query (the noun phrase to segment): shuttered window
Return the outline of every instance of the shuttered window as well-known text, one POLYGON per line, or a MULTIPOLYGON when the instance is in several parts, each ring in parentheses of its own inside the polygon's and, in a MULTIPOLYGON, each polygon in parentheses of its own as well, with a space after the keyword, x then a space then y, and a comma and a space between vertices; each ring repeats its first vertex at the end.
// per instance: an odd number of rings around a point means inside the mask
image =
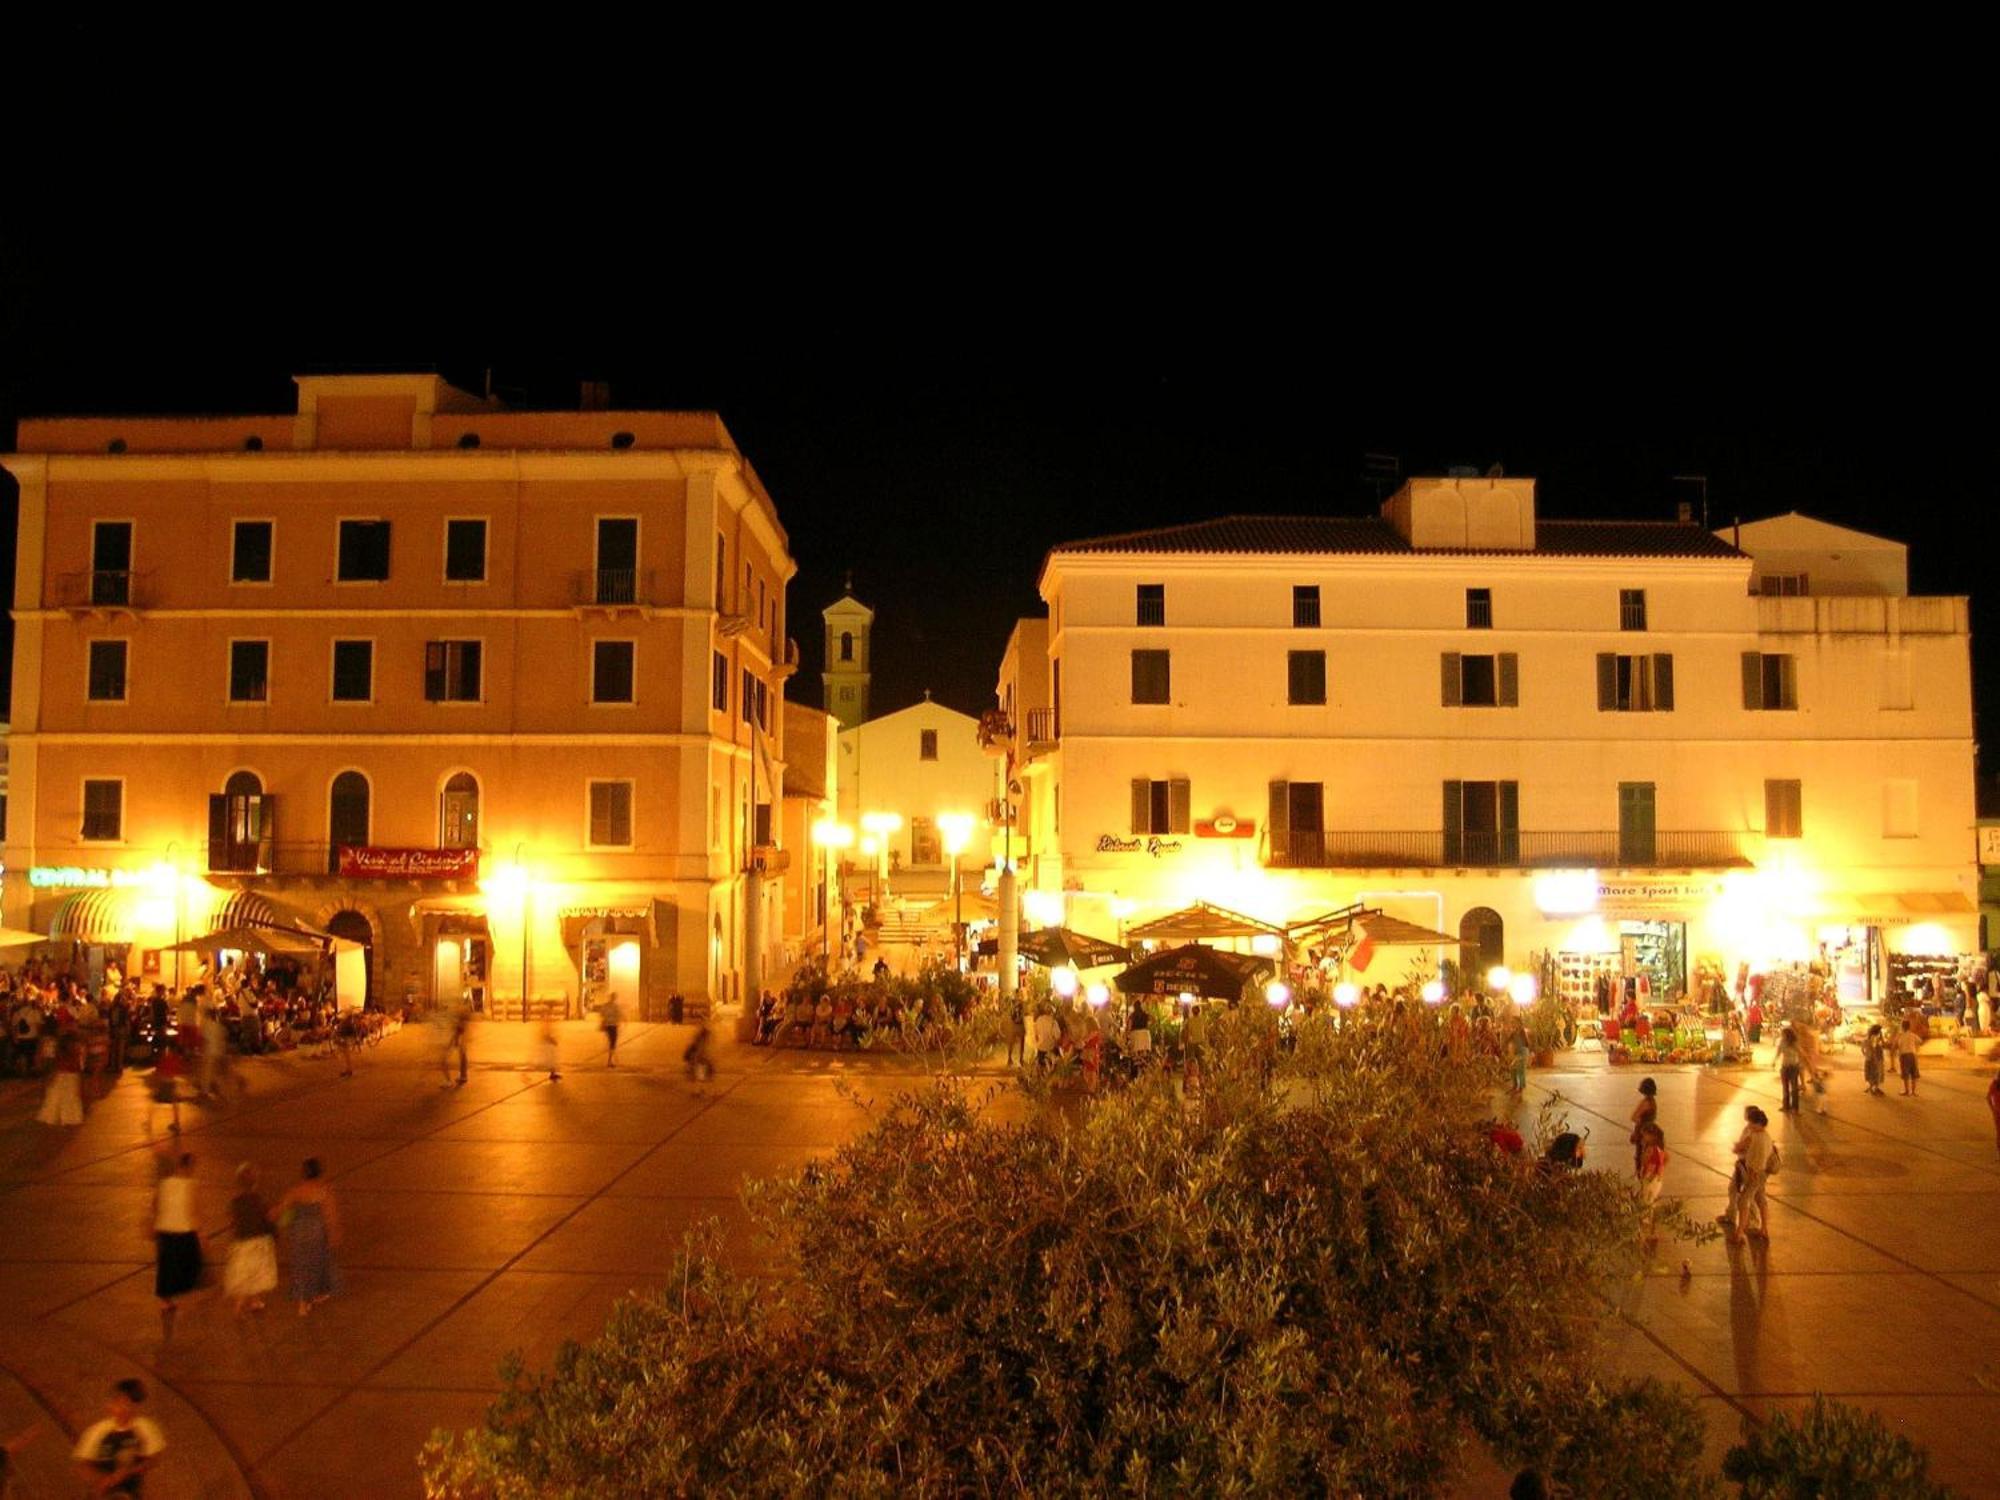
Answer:
POLYGON ((1768 838, 1796 839, 1802 837, 1802 783, 1798 780, 1782 780, 1766 779, 1765 784, 1766 809, 1765 818, 1765 831, 1768 838))
POLYGON ((1448 707, 1518 706, 1519 676, 1517 653, 1479 654, 1444 652, 1441 656, 1441 703, 1448 707))
POLYGON ((1447 864, 1474 866, 1511 865, 1519 862, 1518 781, 1468 781, 1448 780, 1443 783, 1443 857, 1447 864))
POLYGON ((1671 653, 1632 655, 1599 652, 1597 659, 1597 704, 1600 711, 1670 711, 1674 708, 1673 661, 1671 653))
POLYGON ((1135 834, 1184 834, 1190 832, 1190 782, 1185 778, 1160 780, 1136 778, 1131 781, 1131 832, 1135 834))
POLYGON ((1318 586, 1293 586, 1293 628, 1318 628, 1321 623, 1320 591, 1318 586))
POLYGON ((589 842, 596 848, 629 847, 633 844, 632 803, 633 784, 629 781, 592 781, 588 783, 589 809, 589 842))
POLYGON ((1742 652, 1741 665, 1743 705, 1746 710, 1795 710, 1797 706, 1794 656, 1787 654, 1752 652, 1742 652))
POLYGON ((1322 650, 1288 652, 1288 703, 1294 705, 1324 705, 1326 701, 1326 653, 1322 650))
POLYGON ((1131 654, 1131 691, 1133 704, 1168 704, 1170 700, 1170 653, 1165 650, 1133 650, 1131 654))
POLYGON ((430 702, 478 702, 481 698, 482 672, 482 643, 476 639, 427 642, 425 662, 425 697, 430 702))

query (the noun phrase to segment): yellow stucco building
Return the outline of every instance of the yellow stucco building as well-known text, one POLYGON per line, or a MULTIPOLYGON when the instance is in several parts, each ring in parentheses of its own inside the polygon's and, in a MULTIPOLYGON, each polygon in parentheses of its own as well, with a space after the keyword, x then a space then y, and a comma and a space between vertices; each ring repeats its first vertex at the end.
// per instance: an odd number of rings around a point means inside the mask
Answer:
POLYGON ((276 417, 27 419, 6 465, 21 487, 4 919, 142 973, 173 971, 159 950, 238 914, 297 920, 367 942, 375 996, 471 1000, 494 1014, 517 1013, 523 994, 573 1014, 618 989, 629 1014, 658 1014, 676 992, 690 1003, 737 1000, 781 939, 780 888, 752 871, 770 863, 783 765, 783 686, 797 659, 785 636, 785 587, 795 568, 772 500, 718 418, 705 412, 512 410, 425 376, 301 376, 297 412, 276 417))

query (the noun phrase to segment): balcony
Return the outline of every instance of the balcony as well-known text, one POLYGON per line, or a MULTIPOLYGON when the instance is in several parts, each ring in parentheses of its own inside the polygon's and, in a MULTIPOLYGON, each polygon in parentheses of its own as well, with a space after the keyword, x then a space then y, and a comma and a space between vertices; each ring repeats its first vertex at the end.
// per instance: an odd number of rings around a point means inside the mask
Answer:
POLYGON ((654 585, 654 573, 650 570, 598 568, 577 572, 572 579, 572 605, 580 610, 603 609, 613 611, 650 608, 658 603, 654 585))
POLYGON ((1060 723, 1057 709, 1051 707, 1029 709, 1026 715, 1026 739, 1031 750, 1052 748, 1058 743, 1060 735, 1060 723))
POLYGON ((57 608, 82 613, 97 611, 112 613, 136 611, 153 605, 151 574, 126 570, 88 570, 58 575, 55 579, 55 600, 57 608))
POLYGON ((1720 831, 1596 832, 1529 832, 1461 831, 1448 840, 1443 831, 1273 831, 1265 862, 1271 868, 1746 868, 1741 834, 1720 831))

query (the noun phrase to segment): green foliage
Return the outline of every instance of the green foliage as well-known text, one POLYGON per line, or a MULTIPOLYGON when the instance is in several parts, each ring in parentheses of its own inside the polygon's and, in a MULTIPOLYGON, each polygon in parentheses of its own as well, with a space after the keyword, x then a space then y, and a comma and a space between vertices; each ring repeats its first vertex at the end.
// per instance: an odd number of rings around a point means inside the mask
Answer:
POLYGON ((1551 1052, 1565 1045, 1567 1012, 1563 1001, 1549 988, 1540 992, 1526 1011, 1524 1018, 1531 1050, 1537 1052, 1551 1052))
POLYGON ((1592 1298, 1640 1268, 1637 1198, 1619 1173, 1547 1173, 1492 1146, 1485 1130, 1498 1071, 1491 1059, 1446 1057, 1435 1016, 1419 1009, 1297 1019, 1288 1056, 1268 1006, 1243 1006, 1214 1025, 1200 1094, 1187 1099, 1165 1067, 1089 1100, 975 1096, 949 1076, 886 1104, 856 1141, 793 1177, 750 1190, 768 1276, 756 1282, 727 1268, 716 1228, 692 1235, 666 1289, 622 1303, 600 1339, 563 1350, 547 1374, 514 1372, 482 1429, 434 1438, 421 1459, 428 1493, 441 1497, 753 1495, 1442 1494, 1474 1442, 1549 1473, 1572 1494, 1709 1495, 1692 1471, 1700 1428, 1690 1400, 1660 1386, 1612 1387, 1598 1377, 1592 1298))
POLYGON ((1760 1423, 1744 1421, 1745 1442, 1730 1449, 1722 1466, 1726 1478, 1741 1486, 1743 1500, 1868 1500, 1891 1495, 1900 1500, 1946 1500, 1951 1492, 1928 1478, 1928 1456, 1908 1439, 1892 1432, 1879 1416, 1815 1395, 1807 1408, 1796 1416, 1780 1411, 1760 1423))

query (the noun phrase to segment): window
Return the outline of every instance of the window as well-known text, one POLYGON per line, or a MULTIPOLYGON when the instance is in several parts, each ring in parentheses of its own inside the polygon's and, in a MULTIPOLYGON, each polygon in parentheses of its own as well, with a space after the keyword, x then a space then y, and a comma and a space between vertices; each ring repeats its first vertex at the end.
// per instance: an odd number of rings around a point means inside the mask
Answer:
POLYGON ((481 518, 448 519, 445 524, 445 578, 447 582, 484 583, 487 576, 487 522, 481 518))
POLYGON ((430 702, 478 702, 481 698, 481 667, 482 643, 477 640, 428 641, 425 650, 425 697, 430 702))
POLYGON ((1165 626, 1164 584, 1141 584, 1136 586, 1136 623, 1141 626, 1165 626))
POLYGON ((339 852, 344 847, 366 847, 370 842, 371 805, 372 795, 368 778, 357 770, 347 770, 334 777, 329 789, 328 814, 329 871, 337 874, 339 867, 339 852))
POLYGON ((1907 650, 1889 650, 1884 654, 1883 663, 1881 707, 1885 710, 1900 711, 1914 708, 1912 665, 1911 653, 1907 650))
POLYGON ((1132 650, 1131 655, 1131 695, 1133 704, 1166 704, 1170 702, 1170 653, 1165 650, 1132 650))
POLYGON ((851 631, 842 631, 840 639, 840 646, 839 659, 843 662, 850 662, 854 660, 854 637, 851 631))
POLYGON ((918 814, 910 819, 910 835, 911 865, 922 867, 932 867, 942 864, 942 843, 933 819, 918 814))
POLYGON ((1281 781, 1270 782, 1267 808, 1270 857, 1273 864, 1286 867, 1321 867, 1326 863, 1327 855, 1324 833, 1324 783, 1281 781))
POLYGON ((1295 650, 1288 653, 1288 703, 1292 705, 1324 705, 1326 701, 1326 653, 1322 650, 1295 650))
POLYGON ((1320 593, 1318 586, 1293 586, 1292 623, 1295 628, 1318 628, 1321 624, 1320 593))
POLYGON ((1155 780, 1135 779, 1131 782, 1131 831, 1135 834, 1184 834, 1190 832, 1190 782, 1186 779, 1155 780))
POLYGON ((1443 858, 1448 865, 1497 866, 1519 863, 1518 781, 1454 781, 1443 782, 1443 858))
POLYGON ((120 606, 130 605, 132 597, 133 525, 128 521, 98 521, 93 524, 92 569, 90 596, 92 604, 120 606))
POLYGON ((712 654, 712 710, 726 714, 729 710, 729 664, 725 655, 719 651, 712 654))
POLYGON ((1767 838, 1796 839, 1802 837, 1802 783, 1797 780, 1782 780, 1766 779, 1765 784, 1765 831, 1767 838))
POLYGON ((1639 655, 1599 653, 1597 657, 1597 705, 1600 711, 1671 711, 1673 707, 1673 659, 1670 653, 1639 655))
POLYGON ((83 840, 94 842, 116 842, 122 840, 123 781, 114 779, 86 779, 83 784, 83 811, 80 835, 83 840))
POLYGON ((232 640, 229 644, 229 676, 228 696, 231 703, 265 703, 269 694, 269 642, 264 640, 232 640))
POLYGON ((756 680, 750 669, 744 668, 741 673, 741 689, 739 705, 742 719, 746 724, 752 722, 755 710, 755 692, 756 680))
POLYGON ((1806 596, 1809 592, 1809 575, 1802 572, 1789 574, 1770 574, 1761 576, 1757 582, 1756 592, 1764 596, 1785 597, 1806 596))
POLYGON ((594 600, 600 604, 630 604, 639 602, 639 521, 632 517, 599 517, 596 522, 594 600))
POLYGON ((1792 655, 1746 652, 1741 657, 1743 705, 1747 710, 1793 710, 1797 709, 1794 659, 1792 655))
POLYGON ((938 735, 935 729, 920 730, 920 759, 926 761, 936 761, 938 757, 938 735))
POLYGON ((272 842, 275 830, 274 800, 264 795, 261 780, 253 771, 239 770, 228 777, 221 793, 209 797, 209 870, 251 874, 272 869, 272 842))
POLYGON ((1646 595, 1643 589, 1625 589, 1620 591, 1620 629, 1627 631, 1642 631, 1648 629, 1647 620, 1646 595))
POLYGON ((588 782, 589 814, 588 840, 592 847, 605 848, 631 847, 633 843, 632 804, 633 783, 629 781, 593 781, 588 782))
POLYGON ((629 704, 635 702, 635 643, 628 640, 601 640, 593 643, 592 702, 598 704, 629 704))
POLYGON ((88 651, 87 698, 95 702, 122 702, 126 699, 128 642, 122 639, 90 641, 88 651))
POLYGON ((365 639, 346 639, 333 641, 331 697, 333 701, 365 703, 372 701, 373 641, 365 639))
POLYGON ((1918 782, 1913 779, 1891 779, 1884 782, 1883 837, 1888 838, 1914 838, 1918 836, 1918 782))
POLYGON ((726 568, 727 547, 724 533, 718 532, 716 540, 716 555, 714 590, 714 608, 719 612, 723 612, 727 573, 726 568))
POLYGON ((440 846, 446 848, 477 848, 479 831, 479 786, 476 778, 467 772, 457 772, 447 779, 440 793, 440 846))
POLYGON ((1619 863, 1629 866, 1652 865, 1656 856, 1656 787, 1654 783, 1623 782, 1618 785, 1619 863))
POLYGON ((754 684, 755 712, 756 723, 761 727, 769 729, 768 704, 768 685, 760 678, 754 684))
POLYGON ((1478 655, 1447 652, 1441 656, 1442 702, 1444 706, 1518 706, 1518 673, 1517 654, 1478 655))
POLYGON ((385 582, 390 576, 391 525, 388 520, 340 520, 338 535, 337 582, 385 582))
POLYGON ((1465 601, 1467 629, 1492 629, 1492 611, 1491 590, 1487 588, 1467 588, 1465 601))
POLYGON ((267 584, 272 582, 274 523, 268 520, 237 520, 233 526, 231 582, 235 584, 267 584))

